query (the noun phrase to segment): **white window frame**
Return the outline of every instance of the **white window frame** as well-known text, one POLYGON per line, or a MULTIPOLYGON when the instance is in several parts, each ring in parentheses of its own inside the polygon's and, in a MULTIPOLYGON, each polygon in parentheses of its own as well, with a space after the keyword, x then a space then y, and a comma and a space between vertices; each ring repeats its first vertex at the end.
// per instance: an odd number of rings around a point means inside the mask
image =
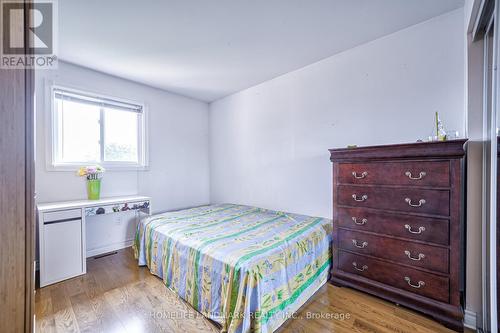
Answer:
MULTIPOLYGON (((76 171, 79 167, 96 164, 103 166, 107 170, 127 171, 140 170, 149 170, 148 119, 148 111, 145 103, 130 100, 114 96, 109 96, 81 89, 72 88, 67 86, 52 84, 48 83, 47 95, 48 107, 50 111, 46 120, 46 127, 47 131, 46 136, 47 141, 46 150, 46 165, 48 171, 76 171), (100 143, 101 162, 95 161, 70 162, 66 163, 57 162, 56 157, 58 154, 58 131, 55 95, 55 90, 61 90, 81 95, 98 99, 105 99, 115 101, 121 103, 126 103, 136 105, 142 107, 142 111, 139 117, 138 140, 138 163, 132 162, 109 162, 104 161, 104 154, 103 143, 100 143)), ((103 136, 104 124, 101 124, 101 139, 103 136)))

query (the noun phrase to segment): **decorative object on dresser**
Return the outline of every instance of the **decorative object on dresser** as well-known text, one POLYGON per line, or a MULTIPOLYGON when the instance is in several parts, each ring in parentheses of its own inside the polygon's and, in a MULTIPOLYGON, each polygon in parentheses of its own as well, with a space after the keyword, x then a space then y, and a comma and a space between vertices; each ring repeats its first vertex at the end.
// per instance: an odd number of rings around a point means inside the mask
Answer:
POLYGON ((464 145, 467 140, 460 140, 364 147, 349 149, 330 149, 333 166, 333 262, 330 282, 336 285, 354 288, 405 306, 431 316, 448 327, 463 332, 462 284, 463 280, 463 188, 463 173, 464 145))
POLYGON ((87 192, 89 200, 100 200, 101 185, 101 181, 102 175, 106 170, 102 167, 98 165, 94 166, 81 167, 77 172, 77 176, 85 176, 87 180, 87 192))

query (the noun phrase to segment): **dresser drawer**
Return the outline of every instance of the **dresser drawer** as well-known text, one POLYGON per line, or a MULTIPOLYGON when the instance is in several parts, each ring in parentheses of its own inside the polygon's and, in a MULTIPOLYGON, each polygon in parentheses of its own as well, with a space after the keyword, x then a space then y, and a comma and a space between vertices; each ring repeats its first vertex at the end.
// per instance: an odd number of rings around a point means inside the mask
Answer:
POLYGON ((81 220, 82 214, 82 210, 80 209, 73 209, 69 210, 64 210, 49 212, 43 214, 43 223, 66 220, 72 220, 80 218, 81 220))
POLYGON ((340 229, 338 230, 339 244, 340 249, 343 249, 390 260, 415 267, 419 267, 447 274, 449 270, 448 266, 449 264, 448 249, 426 245, 409 241, 404 241, 381 236, 377 236, 369 234, 340 229))
POLYGON ((336 211, 336 219, 339 226, 363 231, 367 231, 384 234, 445 245, 449 245, 449 221, 445 219, 428 218, 394 213, 385 213, 363 208, 342 208, 338 207, 336 211))
POLYGON ((342 185, 337 186, 337 199, 339 205, 358 207, 365 207, 378 209, 399 211, 417 213, 433 214, 445 216, 449 216, 449 204, 450 194, 448 190, 417 189, 415 188, 396 188, 342 185))
POLYGON ((338 164, 338 182, 342 184, 369 184, 392 185, 425 186, 446 187, 450 186, 450 165, 448 161, 437 162, 427 161, 395 162, 350 163, 342 163, 338 164))
POLYGON ((449 302, 449 280, 448 278, 389 263, 382 261, 362 256, 339 251, 339 268, 343 271, 354 274, 392 286, 401 289, 444 302, 449 302))

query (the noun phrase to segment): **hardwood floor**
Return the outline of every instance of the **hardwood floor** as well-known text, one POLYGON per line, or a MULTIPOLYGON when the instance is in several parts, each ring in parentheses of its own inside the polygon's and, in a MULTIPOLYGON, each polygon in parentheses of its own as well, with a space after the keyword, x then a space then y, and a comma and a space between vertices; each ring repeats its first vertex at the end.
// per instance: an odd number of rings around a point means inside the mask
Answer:
MULTIPOLYGON (((132 250, 128 248, 113 255, 96 259, 89 259, 87 263, 87 274, 37 290, 35 307, 36 319, 36 332, 192 332, 219 332, 218 328, 165 287, 160 279, 150 274, 146 267, 138 267, 133 255, 132 250)), ((295 318, 287 321, 277 332, 359 332, 386 333, 391 332, 426 333, 451 332, 442 326, 413 312, 378 299, 346 288, 338 288, 328 284, 322 287, 307 304, 303 306, 295 318)))

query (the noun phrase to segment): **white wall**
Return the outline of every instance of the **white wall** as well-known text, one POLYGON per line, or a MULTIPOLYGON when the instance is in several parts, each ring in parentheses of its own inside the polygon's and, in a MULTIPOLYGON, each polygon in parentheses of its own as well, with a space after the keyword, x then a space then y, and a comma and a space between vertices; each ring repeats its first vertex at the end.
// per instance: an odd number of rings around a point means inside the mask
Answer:
POLYGON ((464 94, 464 9, 454 11, 336 55, 319 62, 217 101, 210 105, 210 151, 211 201, 243 203, 257 206, 326 217, 332 217, 331 169, 327 148, 344 147, 349 144, 366 145, 409 142, 431 135, 434 124, 434 112, 438 110, 447 128, 459 130, 463 136, 465 129, 464 94))
POLYGON ((145 103, 148 110, 149 122, 149 144, 150 168, 146 171, 110 171, 105 173, 102 186, 102 196, 115 196, 139 194, 153 196, 153 210, 156 212, 209 203, 208 119, 208 107, 206 103, 201 102, 70 64, 60 61, 58 70, 41 70, 36 73, 36 183, 37 202, 43 202, 78 199, 86 199, 85 181, 73 172, 47 171, 45 157, 46 147, 46 125, 47 109, 45 85, 51 82, 56 84, 145 103))

